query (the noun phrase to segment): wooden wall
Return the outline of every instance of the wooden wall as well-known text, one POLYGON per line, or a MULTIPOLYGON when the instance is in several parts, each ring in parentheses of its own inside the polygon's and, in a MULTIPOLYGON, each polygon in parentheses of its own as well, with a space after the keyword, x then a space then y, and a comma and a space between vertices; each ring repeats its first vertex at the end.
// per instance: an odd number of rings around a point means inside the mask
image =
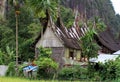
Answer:
POLYGON ((62 68, 64 64, 64 62, 62 58, 64 57, 65 51, 64 47, 55 47, 53 48, 52 49, 52 56, 50 57, 54 58, 52 59, 58 63, 60 68, 62 68))

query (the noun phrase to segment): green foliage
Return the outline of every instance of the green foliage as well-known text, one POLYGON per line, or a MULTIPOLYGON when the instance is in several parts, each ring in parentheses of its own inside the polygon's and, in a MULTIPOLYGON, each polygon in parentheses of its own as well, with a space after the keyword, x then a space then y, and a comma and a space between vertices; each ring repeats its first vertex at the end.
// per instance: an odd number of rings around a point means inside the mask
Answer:
POLYGON ((96 33, 94 29, 89 29, 89 31, 85 34, 87 35, 85 35, 81 38, 82 44, 81 42, 82 50, 82 55, 88 57, 88 58, 95 57, 97 56, 98 46, 94 41, 94 34, 96 34, 96 33))
POLYGON ((89 78, 93 78, 91 79, 99 81, 101 80, 104 81, 108 81, 115 80, 120 78, 120 60, 118 57, 115 61, 109 60, 108 62, 102 63, 98 63, 97 68, 96 65, 91 65, 89 68, 90 72, 89 70, 90 73, 89 78))
POLYGON ((30 48, 33 41, 33 39, 29 39, 25 41, 23 37, 23 39, 18 40, 22 42, 23 40, 24 42, 19 45, 19 57, 20 61, 25 61, 29 59, 30 57, 30 59, 34 59, 34 51, 30 48))
MULTIPOLYGON (((23 6, 20 10, 21 12, 19 16, 18 17, 18 29, 19 27, 18 32, 18 41, 19 47, 18 45, 19 49, 19 59, 20 61, 24 61, 28 59, 29 58, 34 58, 34 51, 30 48, 32 43, 33 43, 34 40, 36 36, 36 31, 38 34, 38 30, 39 32, 40 30, 39 31, 40 27, 38 23, 39 22, 36 22, 35 18, 34 20, 32 15, 28 10, 27 11, 25 6, 23 6)), ((14 33, 6 34, 6 37, 2 38, 2 42, 3 41, 2 43, 6 43, 4 42, 7 41, 9 42, 6 42, 7 44, 9 43, 10 45, 9 46, 12 48, 13 47, 15 51, 15 30, 16 24, 15 13, 14 8, 6 14, 8 15, 7 19, 8 23, 7 21, 7 25, 6 29, 11 29, 7 32, 9 33, 9 31, 11 31, 14 33), (11 39, 9 40, 9 38, 13 38, 11 39), (10 36, 12 37, 9 37, 10 36)), ((5 46, 1 45, 3 46, 2 48, 5 46)), ((5 32, 4 30, 3 33, 5 32)))
POLYGON ((6 26, 6 24, 3 23, 3 24, 0 24, 0 48, 1 48, 1 50, 5 51, 6 48, 6 46, 11 46, 12 49, 16 45, 12 43, 15 43, 15 41, 14 38, 15 38, 13 30, 6 26), (3 24, 4 24, 4 25, 3 24), (10 37, 9 37, 10 36, 10 37))
POLYGON ((36 37, 36 35, 37 37, 41 30, 41 26, 42 27, 38 21, 39 20, 35 20, 35 21, 28 26, 27 25, 28 33, 31 37, 29 38, 35 39, 36 37))
POLYGON ((53 59, 47 58, 41 58, 37 61, 36 62, 36 63, 39 67, 37 74, 38 78, 43 78, 50 79, 51 78, 52 79, 57 70, 58 66, 57 63, 52 60, 53 59))
POLYGON ((48 10, 50 15, 50 16, 55 17, 57 14, 56 15, 57 11, 57 0, 38 0, 34 1, 30 0, 27 0, 26 2, 29 8, 32 9, 35 15, 36 16, 40 18, 45 18, 46 16, 45 12, 46 14, 46 10, 48 10))
MULTIPOLYGON (((33 16, 33 14, 29 11, 27 10, 26 6, 22 6, 20 9, 20 14, 18 16, 18 45, 19 49, 18 47, 19 52, 18 50, 19 57, 19 61, 24 61, 28 59, 29 58, 33 59, 34 57, 34 50, 31 49, 31 45, 34 41, 40 31, 41 26, 38 21, 38 19, 34 19, 33 16)), ((11 50, 12 49, 14 52, 15 50, 15 38, 16 28, 15 30, 16 25, 15 12, 14 8, 11 2, 13 1, 11 0, 9 0, 7 5, 10 6, 10 12, 8 9, 8 12, 6 14, 6 21, 2 22, 4 21, 0 21, 0 47, 3 52, 4 50, 5 55, 7 56, 8 53, 6 51, 6 46, 9 46, 11 50)))
POLYGON ((95 17, 94 20, 95 25, 94 26, 97 32, 98 33, 105 30, 106 29, 106 25, 105 24, 99 17, 95 17))
POLYGON ((23 77, 24 76, 23 72, 23 68, 29 65, 22 63, 24 64, 19 65, 18 68, 18 73, 19 77, 23 77))
POLYGON ((99 70, 99 73, 103 81, 104 80, 110 80, 111 78, 111 80, 120 78, 120 59, 115 60, 117 61, 111 61, 107 62, 104 64, 100 64, 100 68, 102 68, 102 70, 99 70), (101 71, 103 72, 100 72, 101 71))
POLYGON ((98 34, 96 33, 103 31, 104 27, 104 24, 100 24, 102 23, 97 21, 99 20, 97 19, 96 18, 94 22, 88 21, 87 22, 87 26, 89 27, 87 32, 83 37, 82 36, 80 40, 82 41, 81 45, 82 49, 82 54, 83 56, 88 58, 88 76, 91 77, 93 76, 93 73, 91 73, 90 65, 91 67, 89 60, 89 58, 92 58, 97 57, 98 53, 99 47, 95 41, 94 36, 98 34))
POLYGON ((51 49, 49 48, 42 48, 42 47, 38 50, 40 50, 40 53, 38 59, 34 62, 38 65, 36 66, 39 66, 38 73, 37 71, 38 76, 37 74, 38 78, 47 78, 45 79, 53 78, 53 77, 55 74, 58 68, 58 64, 50 58, 52 53, 51 49))
POLYGON ((0 49, 0 65, 3 65, 4 63, 4 54, 0 49))
POLYGON ((19 42, 21 42, 23 43, 20 44, 20 46, 19 50, 21 55, 19 57, 23 59, 21 60, 26 60, 30 58, 33 59, 34 57, 34 51, 30 48, 32 43, 33 43, 35 39, 38 35, 40 31, 41 27, 41 26, 35 19, 35 21, 26 27, 27 33, 27 34, 29 37, 28 38, 24 38, 23 35, 20 39, 19 37, 19 42), (25 41, 23 42, 21 41, 25 41), (24 55, 24 59, 23 57, 24 55))
MULTIPOLYGON (((18 23, 19 33, 19 37, 29 38, 30 36, 29 37, 27 30, 28 32, 27 26, 33 22, 33 17, 27 9, 26 11, 26 7, 22 7, 20 10, 21 14, 20 12, 20 15, 18 15, 18 23), (24 33, 24 37, 23 35, 24 33)), ((15 17, 15 13, 14 9, 10 9, 12 10, 7 13, 8 14, 7 21, 8 21, 7 26, 13 30, 14 34, 15 34, 16 21, 15 17)))
POLYGON ((79 79, 83 80, 87 79, 87 69, 85 68, 79 67, 81 66, 75 66, 71 67, 66 67, 61 69, 58 74, 58 79, 65 80, 81 80, 79 79))
POLYGON ((11 77, 16 75, 15 66, 15 62, 10 62, 8 66, 8 69, 6 73, 6 76, 11 76, 11 77))
POLYGON ((5 52, 6 54, 4 56, 4 64, 6 64, 6 66, 9 62, 13 62, 15 59, 15 54, 12 48, 11 50, 9 46, 6 46, 6 51, 5 52))
POLYGON ((59 72, 58 77, 58 78, 66 80, 73 80, 74 79, 74 75, 76 71, 74 68, 64 68, 59 72))
POLYGON ((45 57, 50 58, 50 57, 52 53, 52 52, 51 48, 46 48, 40 47, 39 50, 40 53, 39 58, 41 57, 45 57))
POLYGON ((97 69, 95 64, 91 64, 93 65, 89 65, 88 68, 89 72, 88 70, 88 78, 94 81, 100 81, 101 79, 101 78, 98 71, 96 71, 98 68, 97 69))
POLYGON ((61 17, 63 22, 66 27, 71 27, 73 24, 74 20, 74 16, 73 12, 70 8, 66 8, 62 6, 61 7, 60 11, 61 17))
POLYGON ((11 47, 7 46, 6 45, 6 50, 3 52, 4 51, 0 50, 0 64, 3 65, 1 64, 8 65, 9 62, 13 62, 15 59, 15 55, 13 50, 9 48, 11 47))
POLYGON ((82 51, 82 55, 88 57, 88 59, 89 61, 89 58, 96 57, 97 57, 97 54, 99 47, 95 41, 94 38, 95 40, 94 36, 97 35, 97 34, 105 29, 105 27, 104 23, 97 18, 95 18, 94 22, 90 20, 88 20, 86 24, 87 24, 88 30, 84 36, 79 39, 83 42, 81 43, 82 51))
POLYGON ((53 67, 51 68, 56 69, 58 66, 57 65, 52 59, 48 58, 41 58, 35 63, 41 68, 46 68, 53 67))

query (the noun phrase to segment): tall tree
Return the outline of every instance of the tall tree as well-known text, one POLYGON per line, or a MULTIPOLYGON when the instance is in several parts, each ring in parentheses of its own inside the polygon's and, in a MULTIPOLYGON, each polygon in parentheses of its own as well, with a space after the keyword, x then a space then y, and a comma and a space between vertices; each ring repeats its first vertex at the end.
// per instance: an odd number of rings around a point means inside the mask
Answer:
POLYGON ((55 17, 57 14, 56 15, 57 11, 57 0, 34 0, 36 1, 30 0, 26 0, 26 2, 29 7, 29 8, 33 10, 35 16, 37 16, 40 20, 40 21, 44 27, 45 17, 46 19, 47 15, 46 13, 48 13, 50 16, 55 17), (43 19, 44 19, 44 20, 43 21, 43 19))
POLYGON ((57 11, 57 2, 59 1, 55 0, 34 0, 36 1, 30 0, 26 0, 26 3, 28 3, 29 8, 33 10, 35 16, 37 16, 39 18, 40 22, 43 27, 41 30, 41 37, 43 35, 43 31, 47 24, 49 16, 52 16, 54 19, 55 17, 57 14, 56 15, 57 11))

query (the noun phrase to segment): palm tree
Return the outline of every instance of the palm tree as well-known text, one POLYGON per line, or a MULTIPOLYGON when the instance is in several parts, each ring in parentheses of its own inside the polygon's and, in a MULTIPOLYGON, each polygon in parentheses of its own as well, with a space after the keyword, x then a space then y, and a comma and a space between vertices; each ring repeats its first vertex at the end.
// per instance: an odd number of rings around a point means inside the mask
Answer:
POLYGON ((25 1, 29 4, 27 4, 29 7, 30 8, 33 10, 35 15, 40 18, 45 18, 46 16, 46 11, 50 13, 49 14, 52 16, 55 16, 56 14, 57 4, 57 0, 33 0, 35 1, 31 0, 27 0, 25 1))
POLYGON ((55 17, 57 12, 57 1, 59 0, 33 0, 35 1, 31 0, 26 0, 26 2, 29 7, 29 8, 33 10, 35 16, 37 16, 40 20, 40 21, 43 26, 44 27, 46 26, 44 25, 48 14, 53 17, 55 17), (43 21, 43 19, 44 19, 44 20, 43 21))
POLYGON ((57 0, 33 0, 35 1, 31 0, 26 0, 26 2, 28 6, 29 9, 33 9, 32 10, 35 16, 37 16, 39 18, 40 22, 43 27, 41 30, 41 37, 43 34, 43 30, 46 26, 48 21, 48 17, 51 16, 54 18, 55 18, 57 10, 57 0))

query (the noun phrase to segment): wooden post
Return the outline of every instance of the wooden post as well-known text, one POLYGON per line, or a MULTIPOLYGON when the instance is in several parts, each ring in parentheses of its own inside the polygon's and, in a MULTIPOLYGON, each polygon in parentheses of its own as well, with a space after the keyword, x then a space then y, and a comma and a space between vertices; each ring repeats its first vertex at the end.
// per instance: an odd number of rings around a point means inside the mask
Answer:
POLYGON ((15 13, 16 21, 16 74, 18 71, 18 14, 15 13))

